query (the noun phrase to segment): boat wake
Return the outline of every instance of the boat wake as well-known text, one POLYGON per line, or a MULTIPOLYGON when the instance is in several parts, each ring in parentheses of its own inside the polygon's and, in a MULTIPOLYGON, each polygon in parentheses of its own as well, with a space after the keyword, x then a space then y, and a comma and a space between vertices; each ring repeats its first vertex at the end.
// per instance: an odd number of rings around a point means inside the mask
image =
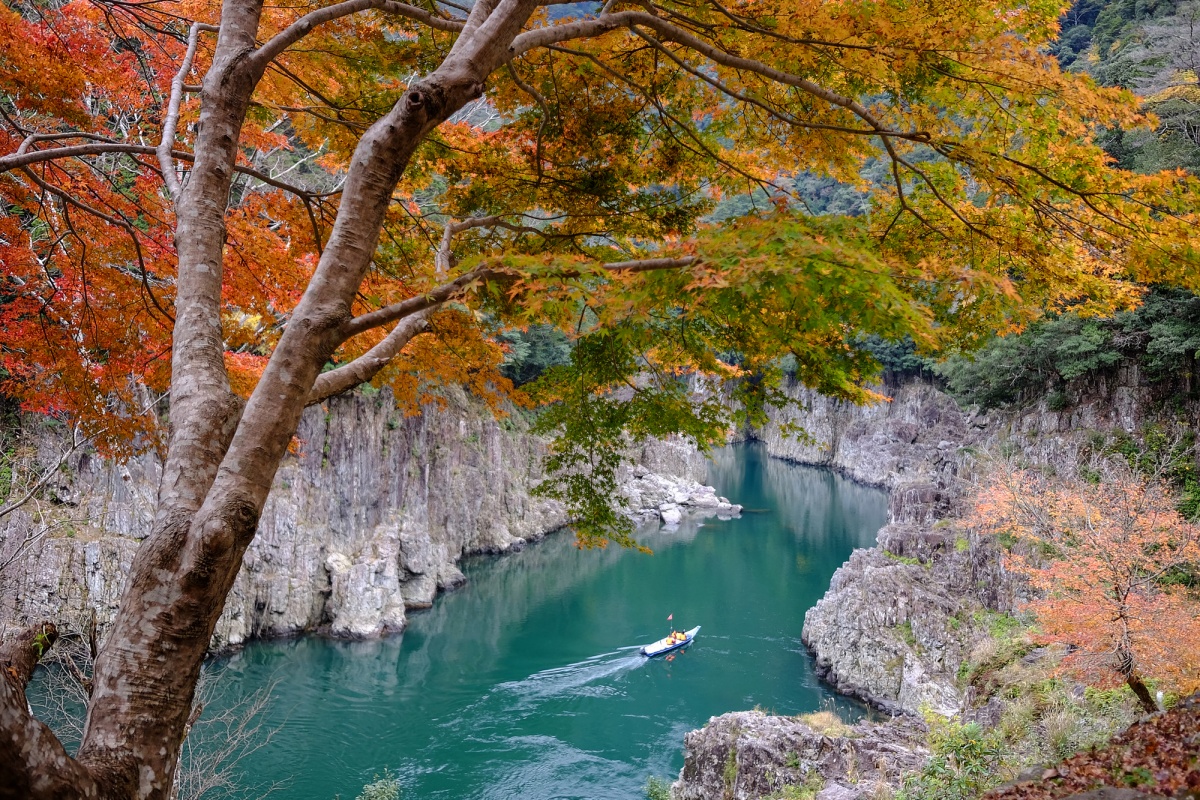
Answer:
POLYGON ((495 687, 497 691, 517 696, 524 702, 536 702, 550 698, 571 695, 590 695, 603 694, 616 690, 611 687, 601 687, 592 685, 605 679, 616 678, 643 665, 646 660, 638 651, 638 646, 633 646, 593 656, 580 662, 541 671, 521 680, 502 683, 495 687))

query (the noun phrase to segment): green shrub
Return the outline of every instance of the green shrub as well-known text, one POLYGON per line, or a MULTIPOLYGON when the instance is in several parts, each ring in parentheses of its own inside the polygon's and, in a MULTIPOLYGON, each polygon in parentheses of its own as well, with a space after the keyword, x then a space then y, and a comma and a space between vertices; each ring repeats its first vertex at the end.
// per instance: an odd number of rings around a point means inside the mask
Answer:
POLYGON ((670 782, 655 776, 649 778, 645 789, 645 793, 647 800, 671 800, 670 782))
POLYGON ((373 781, 364 786, 362 792, 358 795, 357 800, 399 800, 400 794, 400 783, 398 778, 385 768, 383 775, 375 775, 373 781))
POLYGON ((1000 782, 1003 753, 1002 741, 997 731, 986 731, 977 723, 961 724, 955 721, 944 719, 935 714, 927 714, 927 721, 930 727, 929 742, 931 754, 930 760, 920 773, 908 776, 898 797, 904 800, 973 800, 1000 782))

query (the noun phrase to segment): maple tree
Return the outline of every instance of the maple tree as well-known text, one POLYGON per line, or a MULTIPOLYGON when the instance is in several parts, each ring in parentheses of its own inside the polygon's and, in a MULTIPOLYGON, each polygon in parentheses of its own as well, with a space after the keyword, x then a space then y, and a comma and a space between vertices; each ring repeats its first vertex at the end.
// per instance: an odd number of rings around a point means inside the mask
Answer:
POLYGON ((1147 712, 1158 709, 1144 680, 1154 678, 1165 688, 1186 692, 1200 690, 1200 662, 1196 658, 1196 642, 1200 641, 1200 600, 1189 585, 1172 580, 1200 565, 1200 528, 1179 515, 1174 497, 1162 480, 1135 472, 1123 463, 1108 463, 1089 480, 1079 477, 1049 476, 1039 471, 996 469, 977 491, 969 520, 987 532, 1008 534, 1020 545, 1005 559, 1008 566, 1027 578, 1036 595, 1027 605, 1036 617, 1040 635, 1045 641, 1071 645, 1062 666, 1091 681, 1103 684, 1115 678, 1127 683, 1147 712))
POLYGON ((963 345, 1052 308, 1108 309, 1136 301, 1141 280, 1196 285, 1196 180, 1178 172, 1138 176, 1112 168, 1091 135, 1099 125, 1147 125, 1132 96, 1062 72, 1045 52, 1063 2, 859 0, 671 0, 565 5, 534 0, 308 2, 276 5, 253 1, 7 0, 0 8, 0 261, 0 389, 30 408, 71 416, 113 454, 158 445, 164 457, 156 518, 132 565, 122 606, 97 658, 83 742, 73 757, 27 709, 21 690, 54 629, 46 625, 4 647, 0 702, 0 797, 167 797, 198 672, 217 618, 303 408, 367 381, 389 382, 414 409, 447 382, 464 382, 497 405, 509 391, 492 328, 553 323, 577 338, 571 367, 552 370, 539 389, 558 433, 549 492, 599 524, 616 520, 598 500, 623 437, 684 431, 706 441, 729 422, 724 406, 691 403, 683 373, 739 378, 736 407, 751 418, 780 397, 781 355, 791 354, 798 379, 836 397, 865 401, 876 365, 859 344, 864 334, 913 339, 929 350, 963 345), (805 216, 797 175, 839 180, 863 193, 871 212, 855 219, 805 216), (722 199, 747 195, 765 208, 738 220, 719 220, 722 199))

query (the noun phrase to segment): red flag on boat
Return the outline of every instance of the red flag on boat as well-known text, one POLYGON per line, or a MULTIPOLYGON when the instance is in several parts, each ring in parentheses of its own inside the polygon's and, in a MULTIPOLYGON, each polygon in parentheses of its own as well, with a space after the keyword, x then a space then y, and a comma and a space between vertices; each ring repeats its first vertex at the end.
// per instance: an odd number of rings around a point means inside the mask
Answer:
POLYGON ((672 621, 673 617, 673 613, 668 615, 668 621, 672 621))

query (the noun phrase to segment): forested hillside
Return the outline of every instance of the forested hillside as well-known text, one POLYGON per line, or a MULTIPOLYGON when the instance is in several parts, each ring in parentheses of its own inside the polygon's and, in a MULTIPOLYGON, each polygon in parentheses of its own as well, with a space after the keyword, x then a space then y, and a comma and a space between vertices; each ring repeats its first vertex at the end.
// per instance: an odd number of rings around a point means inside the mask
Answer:
MULTIPOLYGON (((992 408, 1047 397, 1052 409, 1064 408, 1075 400, 1070 384, 1086 378, 1113 377, 1122 364, 1138 364, 1140 380, 1158 386, 1163 395, 1194 396, 1200 387, 1197 370, 1200 353, 1200 299, 1188 291, 1150 285, 1140 304, 1109 317, 1054 312, 1016 332, 995 338, 975 352, 943 360, 921 357, 912 346, 873 339, 866 344, 893 377, 920 375, 935 378, 962 401, 992 408)), ((1200 170, 1200 3, 1171 0, 1080 0, 1061 18, 1062 31, 1050 50, 1069 70, 1087 73, 1102 84, 1134 90, 1159 121, 1153 130, 1108 129, 1101 140, 1111 157, 1122 167, 1143 172, 1182 170, 1196 175, 1200 170)))

